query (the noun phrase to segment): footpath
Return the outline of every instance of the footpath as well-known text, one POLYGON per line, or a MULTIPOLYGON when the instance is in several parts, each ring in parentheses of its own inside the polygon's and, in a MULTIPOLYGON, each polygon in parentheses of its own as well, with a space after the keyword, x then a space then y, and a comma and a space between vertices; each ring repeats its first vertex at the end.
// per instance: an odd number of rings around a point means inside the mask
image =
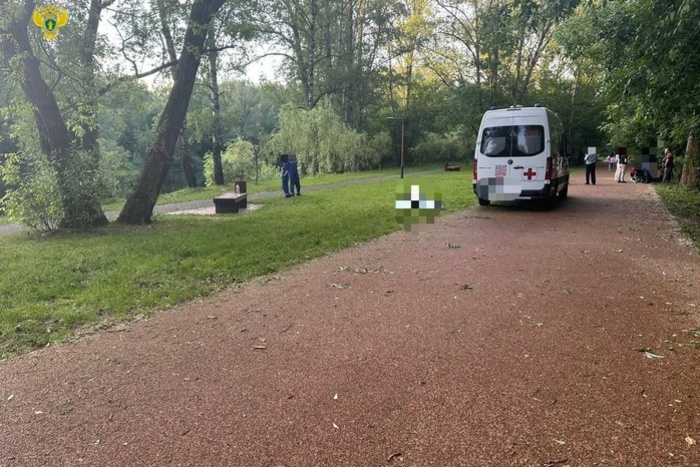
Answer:
POLYGON ((700 466, 700 364, 700 257, 678 233, 678 227, 648 184, 617 184, 601 175, 596 186, 583 185, 583 173, 576 173, 565 203, 553 209, 499 203, 439 217, 434 225, 418 234, 401 231, 199 300, 59 346, 42 349, 0 364, 0 466, 310 466, 587 466, 700 466))

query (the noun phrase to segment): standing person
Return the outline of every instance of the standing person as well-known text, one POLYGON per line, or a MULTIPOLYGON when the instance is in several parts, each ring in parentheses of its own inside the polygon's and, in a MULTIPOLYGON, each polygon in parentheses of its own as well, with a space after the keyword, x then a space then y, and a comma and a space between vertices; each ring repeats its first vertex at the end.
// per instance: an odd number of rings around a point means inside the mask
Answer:
POLYGON ((662 182, 666 183, 670 183, 673 175, 674 164, 673 155, 669 148, 664 148, 663 170, 664 168, 662 182))
POLYGON ((597 153, 588 153, 585 157, 584 161, 585 161, 586 172, 585 173, 585 184, 589 185, 589 180, 594 186, 596 183, 596 173, 595 173, 597 158, 597 153))
POLYGON ((289 192, 289 157, 287 154, 283 154, 280 158, 282 163, 281 177, 282 181, 282 189, 284 193, 287 198, 293 196, 289 192))
POLYGON ((625 183, 624 177, 625 175, 626 167, 628 159, 626 153, 620 153, 617 157, 618 164, 617 169, 615 174, 615 178, 616 182, 621 183, 625 183))
POLYGON ((288 166, 290 195, 292 197, 295 193, 295 186, 296 188, 296 195, 301 197, 300 188, 300 181, 298 169, 297 164, 296 155, 292 154, 290 157, 289 168, 288 166))
POLYGON ((615 155, 611 153, 606 160, 607 164, 608 162, 609 171, 612 171, 615 164, 617 162, 616 155, 615 155))

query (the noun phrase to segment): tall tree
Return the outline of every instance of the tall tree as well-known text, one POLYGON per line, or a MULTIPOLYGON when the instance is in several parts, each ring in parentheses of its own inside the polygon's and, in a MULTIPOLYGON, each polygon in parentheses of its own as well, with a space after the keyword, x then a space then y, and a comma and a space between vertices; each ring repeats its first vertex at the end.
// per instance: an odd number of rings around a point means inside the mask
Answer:
POLYGON ((324 97, 330 97, 339 110, 344 121, 357 130, 362 126, 364 109, 372 102, 374 90, 372 86, 384 65, 381 60, 382 48, 387 46, 392 36, 391 18, 400 8, 399 3, 392 0, 276 0, 262 20, 260 29, 274 45, 281 49, 277 53, 285 57, 290 79, 300 84, 303 90, 305 108, 312 109, 324 97))
MULTIPOLYGON (((0 0, 0 13, 3 17, 3 23, 0 27, 0 48, 8 61, 18 64, 19 84, 31 106, 38 131, 42 150, 47 157, 55 173, 60 192, 64 216, 60 226, 71 228, 77 228, 102 225, 108 222, 102 210, 94 187, 95 179, 96 156, 94 154, 87 158, 81 158, 77 152, 81 139, 77 134, 69 130, 52 89, 43 78, 40 67, 40 61, 33 48, 27 29, 32 14, 35 8, 34 0, 24 0, 19 8, 6 0, 0 0), (76 179, 84 178, 79 184, 76 179)), ((92 32, 98 19, 103 4, 91 4, 94 8, 90 14, 81 52, 81 62, 87 66, 91 66, 95 39, 92 32)), ((86 137, 81 141, 87 150, 96 149, 95 122, 87 122, 86 137)), ((87 73, 92 76, 91 68, 87 73)))
MULTIPOLYGON (((172 0, 156 0, 156 4, 160 23, 161 32, 168 57, 172 63, 177 61, 177 55, 174 38, 171 29, 171 18, 175 16, 177 10, 176 5, 172 0)), ((183 171, 188 187, 192 188, 197 186, 196 177, 194 171, 194 167, 190 151, 190 146, 187 135, 187 119, 184 120, 179 136, 181 155, 181 162, 183 171)), ((172 77, 176 73, 177 64, 170 71, 172 77)))
POLYGON ((176 72, 168 100, 157 125, 154 139, 147 153, 140 175, 116 222, 133 224, 150 222, 158 195, 171 164, 176 141, 184 122, 204 47, 209 23, 222 6, 226 0, 198 0, 193 3, 176 72))
POLYGON ((700 184, 700 85, 696 75, 700 68, 700 57, 697 53, 698 40, 697 25, 700 20, 700 0, 631 0, 623 2, 593 2, 580 10, 578 15, 568 24, 569 34, 561 37, 568 53, 572 57, 585 57, 600 63, 604 78, 604 89, 609 103, 608 112, 611 122, 608 127, 615 132, 627 129, 630 139, 641 136, 628 142, 642 146, 649 145, 648 138, 656 136, 676 144, 686 143, 686 155, 683 161, 681 184, 688 189, 698 188, 700 184))
POLYGON ((221 156, 223 147, 220 96, 218 75, 219 71, 219 51, 216 50, 216 18, 212 18, 209 27, 207 42, 209 51, 208 54, 208 72, 211 107, 212 121, 211 135, 214 182, 217 186, 225 184, 221 156))

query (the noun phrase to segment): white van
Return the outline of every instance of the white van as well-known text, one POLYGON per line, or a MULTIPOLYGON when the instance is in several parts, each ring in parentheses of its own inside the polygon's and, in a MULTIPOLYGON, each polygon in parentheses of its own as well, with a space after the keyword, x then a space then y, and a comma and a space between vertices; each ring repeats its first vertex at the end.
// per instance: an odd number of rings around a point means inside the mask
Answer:
POLYGON ((555 197, 566 198, 568 192, 569 174, 566 139, 561 121, 550 109, 535 105, 535 107, 513 106, 507 109, 489 110, 483 116, 475 149, 473 169, 473 188, 480 205, 487 206, 492 201, 506 201, 555 197))

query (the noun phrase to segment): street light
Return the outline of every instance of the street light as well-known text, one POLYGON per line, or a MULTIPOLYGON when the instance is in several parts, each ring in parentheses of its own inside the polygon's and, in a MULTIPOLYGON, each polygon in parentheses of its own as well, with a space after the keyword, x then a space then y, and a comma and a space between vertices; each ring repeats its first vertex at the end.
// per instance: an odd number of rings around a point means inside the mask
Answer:
MULTIPOLYGON (((404 177, 404 149, 405 129, 404 122, 405 118, 403 115, 400 117, 401 123, 401 129, 400 162, 400 178, 403 179, 404 177)), ((391 121, 400 119, 397 117, 387 117, 386 120, 391 121)))

